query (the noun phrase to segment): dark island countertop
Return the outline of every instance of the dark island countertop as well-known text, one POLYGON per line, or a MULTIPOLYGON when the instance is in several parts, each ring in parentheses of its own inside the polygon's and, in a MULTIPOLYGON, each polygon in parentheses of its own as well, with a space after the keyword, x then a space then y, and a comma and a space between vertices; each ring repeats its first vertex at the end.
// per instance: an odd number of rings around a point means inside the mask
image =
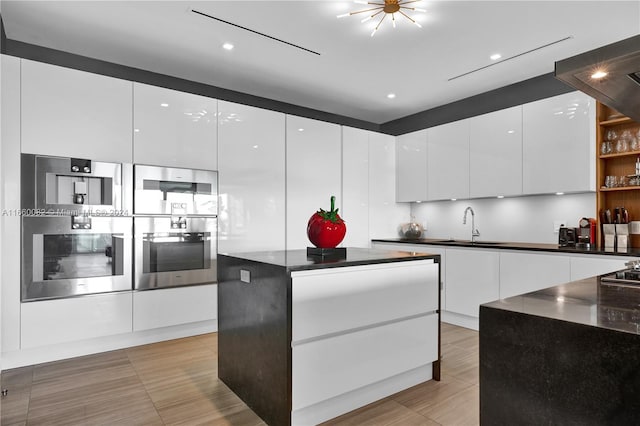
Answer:
POLYGON ((640 334, 640 285, 636 286, 630 285, 624 286, 600 282, 599 277, 592 277, 505 299, 483 304, 480 309, 486 308, 499 309, 513 312, 569 322, 609 330, 640 334))
POLYGON ((560 253, 577 254, 608 255, 636 257, 640 257, 640 248, 629 248, 625 251, 617 251, 609 249, 594 247, 590 249, 580 249, 573 247, 562 247, 556 244, 531 243, 517 242, 480 241, 472 243, 468 240, 425 238, 418 239, 396 238, 390 238, 388 239, 376 239, 370 240, 374 243, 391 243, 395 244, 432 245, 458 247, 471 247, 497 249, 552 252, 560 253))
POLYGON ((374 264, 398 262, 428 259, 434 259, 435 262, 439 262, 440 255, 436 254, 430 254, 425 246, 425 253, 415 253, 377 249, 347 247, 345 258, 333 257, 308 256, 306 250, 269 251, 223 254, 223 255, 256 262, 284 267, 289 271, 333 268, 350 266, 374 264))

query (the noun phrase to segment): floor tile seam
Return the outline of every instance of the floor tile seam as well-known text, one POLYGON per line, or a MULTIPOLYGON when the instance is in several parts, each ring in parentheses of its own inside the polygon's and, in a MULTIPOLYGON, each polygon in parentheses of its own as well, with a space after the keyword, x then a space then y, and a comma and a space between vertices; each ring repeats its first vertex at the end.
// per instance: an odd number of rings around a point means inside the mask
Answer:
POLYGON ((157 415, 163 425, 167 425, 166 424, 155 402, 152 397, 146 384, 140 375, 135 365, 131 360, 127 351, 124 351, 130 363, 135 372, 139 382, 143 387, 147 396, 152 404, 157 415))

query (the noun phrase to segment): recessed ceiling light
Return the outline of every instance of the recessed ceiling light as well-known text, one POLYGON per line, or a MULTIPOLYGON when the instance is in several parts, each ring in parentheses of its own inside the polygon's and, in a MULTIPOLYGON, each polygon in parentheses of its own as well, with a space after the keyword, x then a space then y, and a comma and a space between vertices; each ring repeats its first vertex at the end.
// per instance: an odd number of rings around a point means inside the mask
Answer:
POLYGON ((304 130, 304 128, 298 128, 299 133, 300 132, 303 132, 304 130))
POLYGON ((508 130, 507 132, 508 134, 512 134, 515 133, 515 130, 508 130))
POLYGON ((564 192, 556 192, 556 195, 564 195, 564 192))
POLYGON ((491 60, 497 60, 501 58, 502 57, 501 54, 495 53, 497 54, 492 54, 490 57, 491 60))
POLYGON ((504 197, 504 195, 498 195, 497 198, 499 199, 503 199, 504 197))
POLYGON ((256 149, 260 146, 258 145, 253 145, 253 148, 256 149))
POLYGON ((452 201, 456 201, 458 199, 454 198, 449 199, 452 201))
POLYGON ((602 70, 599 70, 597 71, 591 75, 591 78, 594 79, 599 79, 603 78, 609 74, 607 72, 602 70))
POLYGON ((234 47, 234 45, 230 43, 225 43, 222 45, 223 49, 228 50, 232 50, 234 47))
POLYGON ((396 95, 395 93, 389 93, 388 95, 387 93, 387 98, 392 99, 393 99, 397 96, 396 95))
POLYGON ((163 107, 169 107, 169 104, 167 103, 161 103, 160 106, 163 107))
POLYGON ((134 132, 140 132, 140 129, 136 128, 135 130, 134 128, 134 132))

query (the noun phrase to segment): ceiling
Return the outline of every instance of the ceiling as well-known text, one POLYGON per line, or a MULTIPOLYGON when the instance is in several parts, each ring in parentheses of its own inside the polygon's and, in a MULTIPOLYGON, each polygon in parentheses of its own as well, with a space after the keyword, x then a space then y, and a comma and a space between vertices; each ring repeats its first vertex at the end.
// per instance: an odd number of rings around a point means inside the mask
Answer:
POLYGON ((350 1, 20 1, 0 1, 0 8, 7 38, 165 74, 375 123, 382 123, 553 71, 554 62, 640 33, 640 1, 437 1, 423 0, 416 4, 428 12, 411 14, 423 27, 418 28, 402 17, 395 29, 385 20, 374 37, 369 36, 376 20, 360 23, 362 15, 338 19, 337 15, 367 7, 350 1), (315 54, 234 26, 196 14, 192 9, 319 53, 315 54), (454 77, 485 66, 489 67, 450 81, 454 77), (503 59, 494 62, 488 57, 499 52, 503 59), (230 51, 221 48, 227 42, 236 46, 230 51), (387 99, 388 93, 396 93, 395 99, 387 99))

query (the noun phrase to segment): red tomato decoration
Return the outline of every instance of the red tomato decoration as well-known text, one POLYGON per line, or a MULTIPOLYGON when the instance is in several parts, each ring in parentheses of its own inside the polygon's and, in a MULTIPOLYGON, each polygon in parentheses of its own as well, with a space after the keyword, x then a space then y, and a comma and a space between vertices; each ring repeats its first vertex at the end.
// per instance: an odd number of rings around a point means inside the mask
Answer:
POLYGON ((338 209, 335 208, 335 196, 331 196, 331 211, 326 211, 321 209, 314 213, 308 222, 307 233, 309 239, 317 248, 335 248, 343 240, 346 233, 346 226, 344 221, 338 214, 338 209))

